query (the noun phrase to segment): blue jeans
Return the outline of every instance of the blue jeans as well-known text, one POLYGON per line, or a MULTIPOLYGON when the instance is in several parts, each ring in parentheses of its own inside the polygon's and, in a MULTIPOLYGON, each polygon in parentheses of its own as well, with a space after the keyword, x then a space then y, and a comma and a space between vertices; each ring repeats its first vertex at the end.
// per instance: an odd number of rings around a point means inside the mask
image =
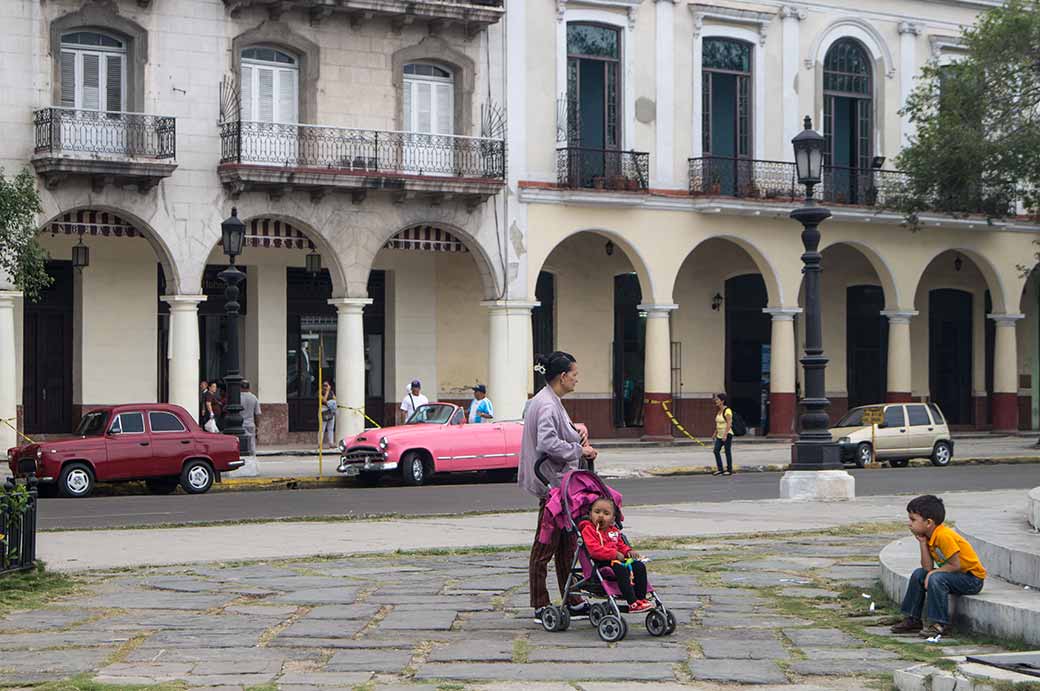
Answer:
POLYGON ((733 435, 729 434, 725 440, 716 437, 714 440, 714 446, 713 451, 718 471, 723 473, 723 463, 720 451, 724 449, 726 458, 726 470, 732 473, 732 443, 733 435))
POLYGON ((968 573, 958 572, 933 572, 928 579, 928 588, 925 590, 925 581, 928 571, 923 568, 917 568, 911 576, 901 609, 905 616, 916 619, 921 619, 922 607, 927 606, 927 620, 944 625, 950 624, 948 602, 949 595, 971 595, 979 593, 983 589, 984 580, 968 573))

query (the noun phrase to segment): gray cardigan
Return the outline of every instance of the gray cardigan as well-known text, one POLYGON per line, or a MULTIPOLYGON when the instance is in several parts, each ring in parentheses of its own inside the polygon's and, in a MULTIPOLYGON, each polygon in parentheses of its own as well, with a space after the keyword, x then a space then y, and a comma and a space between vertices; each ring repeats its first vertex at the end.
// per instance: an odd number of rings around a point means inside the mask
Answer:
POLYGON ((535 476, 534 463, 544 455, 550 459, 542 465, 542 473, 550 482, 551 486, 558 486, 565 471, 578 469, 581 457, 582 447, 579 434, 575 429, 560 399, 548 385, 530 400, 525 416, 518 475, 518 485, 527 492, 542 499, 547 493, 547 487, 535 476))

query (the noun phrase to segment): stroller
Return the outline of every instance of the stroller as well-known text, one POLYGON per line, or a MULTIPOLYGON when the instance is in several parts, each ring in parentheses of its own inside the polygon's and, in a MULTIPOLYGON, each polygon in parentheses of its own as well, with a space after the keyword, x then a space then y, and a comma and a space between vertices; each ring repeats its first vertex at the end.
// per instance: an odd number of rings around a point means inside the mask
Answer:
MULTIPOLYGON (((617 509, 615 520, 617 527, 622 529, 621 495, 605 484, 601 478, 592 471, 581 469, 565 473, 558 488, 550 488, 539 536, 559 526, 575 536, 576 550, 564 588, 563 603, 567 603, 571 595, 578 594, 606 601, 592 603, 589 610, 589 619, 603 641, 610 643, 623 640, 628 632, 628 625, 622 614, 628 612, 628 604, 623 600, 612 569, 608 567, 597 568, 587 550, 577 526, 578 522, 588 515, 591 505, 600 498, 607 497, 612 499, 617 509)), ((656 637, 673 634, 677 625, 675 614, 669 612, 648 581, 647 598, 655 607, 646 614, 645 625, 648 633, 656 637)), ((558 606, 550 605, 543 611, 541 620, 543 627, 551 632, 568 630, 570 623, 570 615, 565 605, 558 606)), ((534 468, 536 476, 548 486, 549 482, 541 472, 542 458, 537 461, 534 468)))

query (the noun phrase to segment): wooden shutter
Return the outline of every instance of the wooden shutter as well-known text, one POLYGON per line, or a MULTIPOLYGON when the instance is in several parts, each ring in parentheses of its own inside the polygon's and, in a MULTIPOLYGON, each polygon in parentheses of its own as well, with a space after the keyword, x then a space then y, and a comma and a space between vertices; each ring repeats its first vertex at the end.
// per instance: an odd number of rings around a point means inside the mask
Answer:
POLYGON ((436 127, 435 132, 439 134, 448 135, 453 134, 453 99, 452 86, 449 84, 434 84, 436 119, 436 127))
POLYGON ((257 95, 258 109, 258 115, 257 119, 262 122, 273 122, 274 118, 274 71, 271 69, 261 68, 257 67, 258 77, 258 91, 257 95))
POLYGON ((422 133, 430 133, 432 130, 432 84, 428 82, 421 82, 416 82, 416 97, 417 105, 415 131, 422 133))
POLYGON ((253 67, 246 65, 242 65, 241 70, 240 83, 239 87, 240 93, 241 121, 254 121, 253 105, 254 99, 253 67))
POLYGON ((84 53, 82 56, 83 85, 82 108, 95 110, 100 109, 101 105, 100 96, 100 56, 96 54, 90 54, 84 53))
POLYGON ((298 94, 297 85, 297 72, 293 70, 278 70, 278 99, 277 118, 279 122, 290 123, 297 123, 298 94))
POLYGON ((413 115, 412 111, 413 105, 413 94, 414 82, 405 79, 404 84, 402 110, 403 108, 402 129, 407 132, 413 131, 413 115))
POLYGON ((75 79, 76 65, 76 54, 72 52, 62 51, 60 57, 60 81, 61 107, 75 108, 76 104, 76 83, 75 79))
POLYGON ((105 60, 106 64, 106 100, 107 104, 105 109, 109 111, 122 111, 126 110, 123 98, 123 56, 119 55, 107 55, 105 60))

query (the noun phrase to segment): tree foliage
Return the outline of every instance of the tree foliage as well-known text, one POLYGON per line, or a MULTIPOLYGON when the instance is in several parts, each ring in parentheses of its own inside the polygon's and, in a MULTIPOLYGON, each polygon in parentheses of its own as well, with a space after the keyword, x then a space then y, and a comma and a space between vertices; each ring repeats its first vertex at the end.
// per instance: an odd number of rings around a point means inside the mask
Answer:
POLYGON ((897 166, 908 174, 907 186, 897 203, 913 228, 919 224, 918 214, 927 210, 958 216, 981 213, 991 220, 1016 213, 1016 201, 1035 213, 1040 201, 1040 0, 1009 0, 1005 5, 987 10, 962 35, 967 54, 949 66, 933 62, 925 66, 903 110, 915 126, 917 134, 897 158, 897 166))
POLYGON ((23 291, 27 299, 35 299, 52 281, 45 268, 46 254, 38 242, 37 216, 42 209, 33 174, 26 168, 13 178, 8 179, 0 168, 0 270, 9 276, 17 288, 23 291))

